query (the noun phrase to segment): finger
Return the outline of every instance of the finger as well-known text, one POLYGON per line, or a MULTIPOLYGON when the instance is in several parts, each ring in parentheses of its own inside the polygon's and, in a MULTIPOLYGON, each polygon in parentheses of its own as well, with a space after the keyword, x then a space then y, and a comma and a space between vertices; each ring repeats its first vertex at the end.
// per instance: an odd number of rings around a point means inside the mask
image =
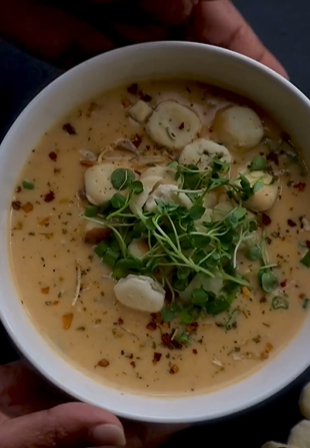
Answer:
POLYGON ((2 412, 8 417, 14 417, 49 408, 68 400, 68 396, 49 383, 31 367, 27 361, 18 361, 4 366, 0 366, 0 407, 2 412))
POLYGON ((155 0, 142 0, 141 5, 143 10, 154 19, 160 23, 162 23, 171 26, 179 25, 185 22, 190 16, 192 12, 193 8, 198 2, 198 0, 155 0))
POLYGON ((110 50, 113 46, 112 42, 88 24, 59 9, 44 5, 32 0, 0 0, 0 6, 1 10, 0 19, 0 34, 13 41, 18 45, 35 54, 40 57, 50 61, 63 63, 65 59, 69 60, 71 65, 100 53, 110 50))
POLYGON ((111 414, 105 411, 86 404, 78 403, 69 403, 48 410, 6 421, 0 429, 1 436, 0 443, 0 448, 23 448, 27 447, 46 448, 57 446, 59 448, 92 446, 122 446, 126 443, 123 429, 119 420, 111 414))
POLYGON ((211 44, 227 48, 247 56, 260 62, 274 70, 288 79, 288 74, 280 63, 266 48, 259 39, 245 20, 229 0, 201 0, 195 10, 195 27, 198 38, 211 44))

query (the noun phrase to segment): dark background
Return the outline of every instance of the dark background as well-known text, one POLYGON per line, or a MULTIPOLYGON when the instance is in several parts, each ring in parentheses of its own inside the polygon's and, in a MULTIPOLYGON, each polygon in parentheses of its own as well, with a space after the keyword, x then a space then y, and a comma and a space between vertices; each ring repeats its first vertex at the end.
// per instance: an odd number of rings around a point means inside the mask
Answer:
MULTIPOLYGON (((256 408, 224 420, 198 426, 176 437, 169 445, 174 446, 212 445, 218 448, 229 446, 241 448, 257 448, 268 440, 276 440, 282 443, 286 442, 290 428, 301 419, 297 403, 300 392, 304 384, 310 380, 310 368, 304 374, 284 391, 256 408)), ((234 0, 235 4, 248 20, 269 49, 278 57, 288 71, 292 82, 300 88, 306 95, 310 97, 310 1, 303 0, 234 0)), ((61 73, 59 69, 37 60, 27 55, 8 43, 0 40, 0 141, 19 113, 32 98, 45 86, 61 73)), ((17 355, 0 323, 0 364, 16 359, 17 355)))

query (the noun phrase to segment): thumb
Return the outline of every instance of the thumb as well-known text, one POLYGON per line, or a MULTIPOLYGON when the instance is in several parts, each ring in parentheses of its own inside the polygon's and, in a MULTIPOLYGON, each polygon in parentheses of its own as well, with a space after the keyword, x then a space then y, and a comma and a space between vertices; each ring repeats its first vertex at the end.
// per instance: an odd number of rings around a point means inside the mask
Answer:
POLYGON ((52 408, 52 409, 5 421, 0 429, 1 437, 0 444, 0 448, 23 448, 27 447, 46 448, 52 447, 63 448, 68 447, 77 448, 108 445, 113 446, 122 446, 126 443, 123 429, 119 420, 114 416, 106 411, 94 407, 86 404, 78 403, 69 403, 52 408))

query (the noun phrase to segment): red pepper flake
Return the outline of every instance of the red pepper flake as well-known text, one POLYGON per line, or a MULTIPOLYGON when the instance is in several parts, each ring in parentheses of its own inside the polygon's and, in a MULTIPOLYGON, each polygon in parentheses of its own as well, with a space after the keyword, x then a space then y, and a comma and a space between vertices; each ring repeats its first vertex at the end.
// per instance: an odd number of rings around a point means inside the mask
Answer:
POLYGON ((209 130, 210 133, 213 133, 214 130, 213 127, 210 127, 209 130))
POLYGON ((272 162, 276 164, 277 166, 279 165, 279 161, 278 154, 275 152, 269 152, 271 153, 267 154, 266 158, 267 160, 272 162))
POLYGON ((128 93, 135 95, 137 95, 139 90, 138 85, 137 83, 134 83, 132 84, 128 87, 127 88, 128 93))
POLYGON ((57 300, 53 302, 53 306, 55 306, 59 304, 59 301, 57 300))
POLYGON ((171 339, 171 342, 174 348, 179 350, 183 348, 183 345, 179 342, 177 340, 173 339, 172 341, 171 339))
POLYGON ((49 156, 49 157, 52 161, 56 162, 57 158, 57 152, 56 154, 53 150, 52 152, 50 152, 48 156, 49 156))
POLYGON ((179 125, 179 129, 182 130, 184 129, 184 122, 183 122, 179 125))
POLYGON ((285 288, 287 284, 287 280, 285 280, 281 282, 280 283, 281 288, 285 288))
POLYGON ((271 222, 272 222, 270 217, 268 217, 270 216, 264 213, 262 213, 262 224, 265 226, 267 226, 271 224, 271 222))
POLYGON ((32 211, 33 209, 33 204, 29 202, 28 202, 22 206, 23 211, 26 213, 28 213, 32 211))
POLYGON ((148 323, 146 327, 147 329, 151 331, 155 331, 157 329, 157 325, 156 322, 152 321, 148 323))
POLYGON ((85 235, 84 239, 85 243, 90 244, 99 244, 100 242, 108 240, 111 235, 112 231, 113 230, 103 227, 99 228, 95 227, 95 228, 88 230, 85 235))
POLYGON ((118 319, 118 324, 121 325, 125 324, 124 323, 124 320, 121 318, 118 319))
POLYGON ((300 295, 299 293, 299 298, 302 299, 304 299, 306 296, 306 294, 302 293, 300 295))
POLYGON ((94 164, 95 163, 89 160, 80 160, 80 165, 84 167, 92 167, 94 164))
POLYGON ((137 149, 141 144, 142 142, 142 137, 137 134, 136 134, 132 141, 132 142, 137 149))
POLYGON ((107 359, 103 359, 99 361, 97 365, 97 366, 101 367, 105 367, 104 368, 109 366, 110 364, 110 363, 107 359))
POLYGON ((16 191, 18 193, 20 193, 22 191, 22 187, 21 186, 17 186, 16 191))
POLYGON ((306 186, 307 185, 303 182, 298 182, 298 183, 294 185, 294 188, 301 192, 303 192, 305 190, 306 186))
POLYGON ((149 102, 152 101, 152 97, 148 94, 146 94, 142 91, 140 91, 139 94, 140 99, 145 102, 149 102))
POLYGON ((170 370, 169 373, 171 374, 175 374, 179 371, 179 367, 177 365, 173 365, 170 370))
POLYGON ((153 364, 154 364, 158 363, 161 359, 162 355, 161 353, 155 352, 153 356, 153 364))
POLYGON ((63 130, 67 132, 70 135, 76 135, 77 133, 75 128, 69 123, 65 123, 62 128, 63 128, 63 130))
POLYGON ((44 197, 44 201, 48 203, 54 200, 55 199, 55 195, 53 191, 51 190, 50 189, 49 193, 47 193, 44 197))
POLYGON ((49 294, 50 290, 50 287, 45 287, 41 288, 42 295, 43 294, 49 294))
POLYGON ((305 242, 307 246, 307 247, 310 251, 310 241, 308 240, 305 241, 305 242))
POLYGON ((136 365, 135 361, 131 361, 130 364, 134 369, 136 366, 136 365))
POLYGON ((155 323, 160 324, 162 323, 162 318, 161 313, 152 313, 151 316, 152 319, 155 323))
POLYGON ((198 353, 196 349, 194 349, 192 350, 193 354, 197 355, 196 354, 198 353))
POLYGON ((186 331, 187 333, 191 334, 197 331, 198 325, 198 323, 196 322, 193 323, 187 326, 186 331))
POLYGON ((131 102, 128 98, 123 98, 121 101, 124 108, 126 109, 130 107, 132 103, 131 102))
POLYGON ((21 202, 16 200, 17 201, 13 201, 12 204, 11 203, 13 209, 16 210, 20 210, 21 206, 21 202))
POLYGON ((287 223, 290 227, 294 227, 297 226, 296 222, 290 219, 289 220, 288 218, 287 223))
POLYGON ((167 333, 163 333, 161 337, 162 341, 165 346, 171 350, 173 349, 173 346, 170 335, 167 333))

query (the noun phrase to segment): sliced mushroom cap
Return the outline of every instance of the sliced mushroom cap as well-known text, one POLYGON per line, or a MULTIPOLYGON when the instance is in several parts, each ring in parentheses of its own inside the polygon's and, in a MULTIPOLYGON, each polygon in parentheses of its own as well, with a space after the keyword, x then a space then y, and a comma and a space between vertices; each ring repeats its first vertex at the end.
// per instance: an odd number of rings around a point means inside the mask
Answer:
POLYGON ((177 185, 177 181, 175 179, 176 170, 168 166, 154 166, 156 167, 152 167, 148 168, 141 173, 140 178, 141 181, 146 178, 152 176, 157 176, 161 178, 161 183, 164 184, 173 184, 177 185))
POLYGON ((162 179, 161 177, 155 175, 153 176, 149 176, 143 179, 141 177, 140 181, 142 182, 143 186, 143 191, 140 195, 135 195, 131 201, 129 207, 132 213, 137 214, 142 211, 143 208, 153 190, 156 186, 157 185, 159 185, 162 179))
POLYGON ((118 168, 113 164, 95 164, 95 165, 87 169, 84 176, 86 195, 87 198, 90 203, 97 206, 101 205, 111 199, 113 195, 118 192, 126 197, 127 191, 125 190, 121 191, 117 191, 113 186, 111 182, 111 174, 118 168))
POLYGON ((262 171, 254 171, 250 173, 244 173, 244 175, 247 179, 252 187, 258 182, 262 182, 262 187, 252 195, 249 199, 244 202, 245 207, 255 212, 263 212, 269 210, 273 206, 276 201, 278 194, 278 186, 276 182, 273 182, 273 177, 269 174, 262 171))
POLYGON ((144 258, 147 253, 148 253, 149 249, 148 245, 145 239, 141 238, 137 239, 133 239, 129 245, 128 248, 129 252, 136 258, 140 259, 144 258))
POLYGON ((190 210, 192 203, 188 196, 184 193, 179 193, 176 185, 163 184, 159 184, 149 196, 146 202, 144 207, 146 211, 155 211, 157 208, 157 201, 161 201, 168 204, 174 204, 182 206, 190 210))
POLYGON ((179 161, 180 165, 194 165, 202 170, 213 166, 213 162, 214 156, 218 158, 222 161, 230 164, 232 161, 232 157, 230 153, 226 147, 218 144, 210 140, 202 138, 195 140, 184 148, 180 156, 179 161))
POLYGON ((261 121, 256 112, 248 107, 242 106, 233 106, 219 111, 213 123, 213 127, 218 137, 225 145, 238 149, 250 149, 259 144, 264 135, 264 129, 261 121))
POLYGON ((299 399, 299 406, 301 414, 307 419, 310 420, 310 383, 308 383, 303 389, 299 399))
POLYGON ((310 421, 306 420, 303 420, 297 424, 290 432, 288 440, 288 445, 291 445, 295 447, 302 448, 310 448, 310 421))
POLYGON ((165 291, 161 285, 158 282, 151 278, 146 276, 128 275, 125 279, 120 279, 114 287, 114 290, 117 300, 124 305, 129 308, 143 312, 154 313, 161 311, 164 305, 165 295, 165 291))
POLYGON ((151 116, 146 126, 146 130, 152 139, 157 143, 168 148, 175 149, 181 149, 194 140, 201 130, 202 124, 197 114, 187 107, 182 105, 175 101, 168 100, 159 104, 151 116))

